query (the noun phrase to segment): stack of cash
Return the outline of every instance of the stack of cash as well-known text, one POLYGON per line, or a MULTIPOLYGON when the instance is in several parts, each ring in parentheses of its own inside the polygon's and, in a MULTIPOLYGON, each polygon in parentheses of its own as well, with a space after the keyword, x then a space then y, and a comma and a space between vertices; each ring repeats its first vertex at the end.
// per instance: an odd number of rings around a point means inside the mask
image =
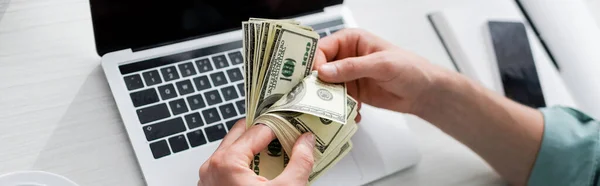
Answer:
POLYGON ((250 166, 256 173, 269 179, 275 178, 283 171, 290 159, 288 153, 292 153, 292 148, 297 138, 306 131, 315 134, 316 142, 314 153, 315 163, 308 181, 311 183, 345 156, 352 149, 351 136, 357 131, 357 126, 354 120, 357 114, 357 102, 346 94, 346 84, 337 84, 325 83, 318 79, 316 71, 312 71, 319 35, 310 27, 301 25, 295 20, 275 20, 252 18, 248 21, 242 23, 244 36, 243 40, 247 115, 246 128, 256 124, 265 124, 273 130, 277 137, 263 151, 256 155, 250 166))

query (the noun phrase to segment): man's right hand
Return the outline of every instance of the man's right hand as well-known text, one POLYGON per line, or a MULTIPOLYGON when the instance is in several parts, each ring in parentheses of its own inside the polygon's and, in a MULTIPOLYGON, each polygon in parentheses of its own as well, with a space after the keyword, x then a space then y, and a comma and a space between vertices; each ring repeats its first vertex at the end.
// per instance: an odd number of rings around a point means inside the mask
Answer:
POLYGON ((541 143, 544 129, 542 114, 537 110, 521 105, 495 93, 459 74, 428 63, 425 59, 397 47, 365 31, 354 29, 344 29, 324 38, 319 43, 319 49, 315 63, 322 80, 336 83, 347 82, 349 94, 361 101, 374 106, 396 111, 414 114, 428 121, 466 145, 486 160, 510 185, 525 185, 527 181, 541 143))
POLYGON ((419 113, 424 105, 429 105, 431 94, 439 91, 431 90, 437 87, 436 83, 450 74, 446 70, 429 63, 426 59, 404 50, 368 32, 358 29, 345 29, 323 38, 319 42, 319 49, 315 61, 319 74, 319 78, 325 81, 335 83, 347 82, 348 93, 362 102, 378 107, 405 113, 419 113))

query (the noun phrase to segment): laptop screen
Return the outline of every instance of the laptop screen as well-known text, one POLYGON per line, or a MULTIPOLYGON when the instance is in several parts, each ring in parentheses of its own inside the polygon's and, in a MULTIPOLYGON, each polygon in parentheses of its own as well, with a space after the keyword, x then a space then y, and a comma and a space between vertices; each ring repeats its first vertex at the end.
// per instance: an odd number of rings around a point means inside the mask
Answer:
POLYGON ((128 48, 141 49, 214 34, 241 28, 241 22, 251 17, 272 18, 282 18, 295 16, 323 10, 324 7, 337 4, 341 4, 343 0, 90 0, 91 9, 96 45, 98 54, 103 55, 109 52, 128 48))

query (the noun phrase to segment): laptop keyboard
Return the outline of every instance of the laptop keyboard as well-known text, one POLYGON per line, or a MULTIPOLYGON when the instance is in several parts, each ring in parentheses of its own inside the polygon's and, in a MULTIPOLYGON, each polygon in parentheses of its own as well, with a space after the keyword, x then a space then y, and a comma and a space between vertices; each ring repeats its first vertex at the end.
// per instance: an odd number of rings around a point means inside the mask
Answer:
MULTIPOLYGON (((154 158, 157 159, 223 139, 229 130, 237 121, 245 116, 245 97, 243 75, 243 59, 240 41, 220 45, 124 65, 119 67, 133 105, 135 107, 138 119, 141 124, 140 129, 143 130, 154 158)), ((344 27, 341 19, 312 26, 322 37, 326 36, 344 27)))

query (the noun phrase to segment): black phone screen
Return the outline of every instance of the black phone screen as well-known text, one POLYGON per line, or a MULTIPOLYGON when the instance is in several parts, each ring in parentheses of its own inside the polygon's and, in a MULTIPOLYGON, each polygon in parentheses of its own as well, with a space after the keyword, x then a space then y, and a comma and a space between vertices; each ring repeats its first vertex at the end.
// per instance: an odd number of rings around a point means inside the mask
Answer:
POLYGON ((503 86, 505 95, 509 98, 520 103, 534 108, 545 107, 544 96, 541 87, 525 27, 521 22, 503 22, 489 21, 488 25, 490 32, 499 72, 503 86))

